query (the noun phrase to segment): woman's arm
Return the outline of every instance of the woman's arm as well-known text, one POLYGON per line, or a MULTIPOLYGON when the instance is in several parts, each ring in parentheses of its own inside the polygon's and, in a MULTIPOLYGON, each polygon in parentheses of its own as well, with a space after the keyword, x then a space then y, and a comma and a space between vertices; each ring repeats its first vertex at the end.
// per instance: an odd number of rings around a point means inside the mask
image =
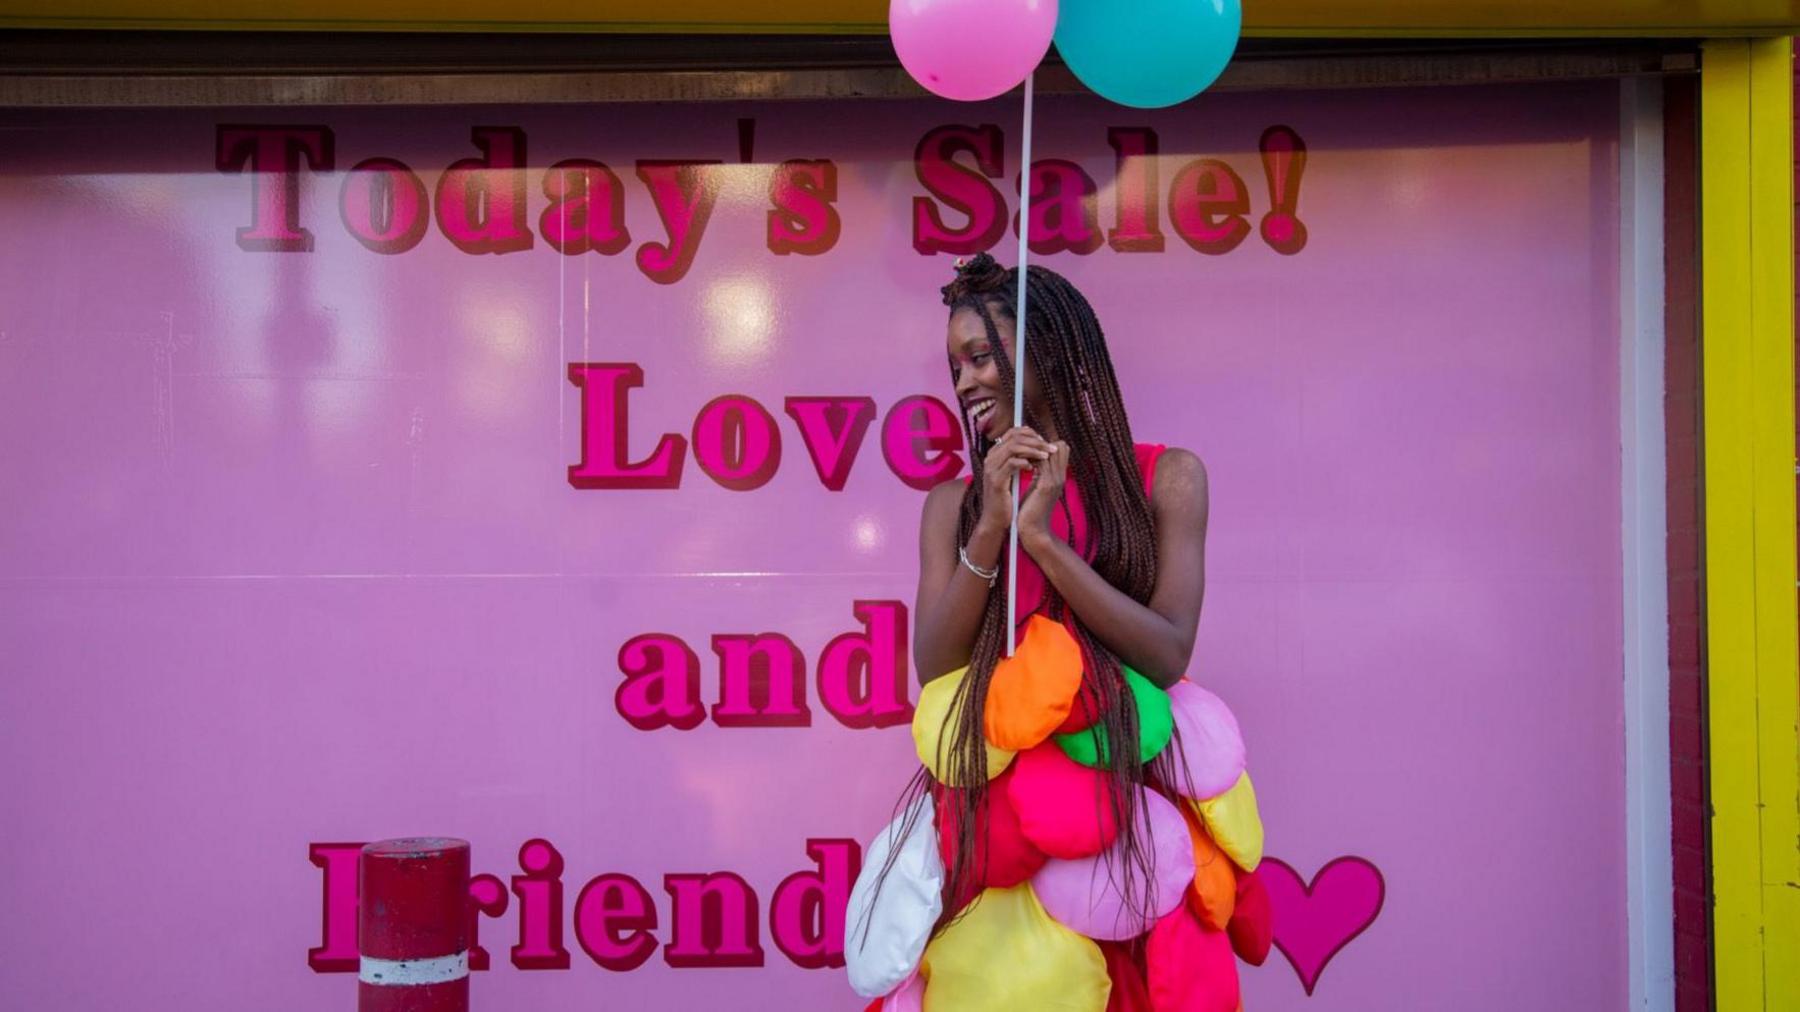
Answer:
MULTIPOLYGON (((968 664, 992 587, 959 561, 957 554, 960 507, 968 486, 961 480, 949 480, 936 485, 927 495, 921 518, 919 586, 915 603, 914 662, 921 685, 968 664)), ((982 509, 965 549, 972 563, 987 571, 996 566, 1011 523, 1011 486, 1019 472, 1050 457, 1048 446, 1031 429, 1016 425, 1001 436, 981 461, 982 509)))
MULTIPOLYGON (((959 510, 967 484, 958 478, 937 484, 927 495, 922 513, 920 540, 920 576, 914 610, 913 656, 915 668, 921 685, 969 663, 990 590, 988 583, 961 564, 956 552, 959 510)), ((965 549, 972 563, 987 571, 996 565, 1006 542, 1006 527, 978 523, 965 549)))
POLYGON ((1025 524, 1022 510, 1020 543, 1090 632, 1132 668, 1164 689, 1184 676, 1191 658, 1204 591, 1204 549, 1208 512, 1208 485, 1203 462, 1190 451, 1170 446, 1159 458, 1152 491, 1152 510, 1156 521, 1158 580, 1147 608, 1105 581, 1076 551, 1053 535, 1046 524, 1025 524))

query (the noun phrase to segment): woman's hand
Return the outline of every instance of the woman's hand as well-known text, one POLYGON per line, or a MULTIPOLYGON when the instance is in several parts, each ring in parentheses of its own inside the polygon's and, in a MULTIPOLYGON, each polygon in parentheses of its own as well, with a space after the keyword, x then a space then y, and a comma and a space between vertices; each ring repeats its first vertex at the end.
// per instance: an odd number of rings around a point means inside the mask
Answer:
POLYGON ((1050 458, 1052 446, 1030 429, 1022 426, 1013 426, 990 449, 984 459, 982 512, 977 525, 992 530, 1006 530, 1011 524, 1011 483, 1014 475, 1050 458))
POLYGON ((1032 436, 1044 448, 1045 458, 1041 466, 1034 468, 1034 479, 1024 501, 1020 504, 1019 521, 1021 542, 1038 535, 1050 535, 1050 515, 1062 494, 1066 481, 1070 454, 1066 441, 1050 443, 1032 436))

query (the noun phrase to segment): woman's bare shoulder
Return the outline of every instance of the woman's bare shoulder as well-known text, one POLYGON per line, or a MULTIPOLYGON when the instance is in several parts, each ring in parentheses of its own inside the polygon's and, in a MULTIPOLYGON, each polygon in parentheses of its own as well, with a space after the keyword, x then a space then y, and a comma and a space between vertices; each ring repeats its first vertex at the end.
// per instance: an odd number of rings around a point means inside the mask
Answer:
POLYGON ((1208 477, 1204 463, 1198 454, 1184 447, 1169 446, 1157 457, 1151 497, 1156 505, 1204 503, 1207 495, 1208 477))
POLYGON ((934 520, 940 523, 946 518, 955 516, 969 486, 965 478, 959 477, 942 481, 935 485, 928 491, 922 506, 922 526, 932 526, 934 520))

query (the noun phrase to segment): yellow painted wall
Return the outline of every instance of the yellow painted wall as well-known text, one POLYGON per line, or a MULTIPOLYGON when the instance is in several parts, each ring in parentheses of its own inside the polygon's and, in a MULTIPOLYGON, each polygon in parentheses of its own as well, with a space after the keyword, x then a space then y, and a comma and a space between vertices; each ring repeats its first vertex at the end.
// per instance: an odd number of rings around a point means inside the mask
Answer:
POLYGON ((1713 41, 1702 51, 1701 102, 1702 340, 1708 732, 1711 820, 1714 985, 1719 1012, 1769 1012, 1800 1009, 1800 828, 1800 732, 1797 728, 1796 562, 1793 215, 1793 67, 1790 39, 1713 41))

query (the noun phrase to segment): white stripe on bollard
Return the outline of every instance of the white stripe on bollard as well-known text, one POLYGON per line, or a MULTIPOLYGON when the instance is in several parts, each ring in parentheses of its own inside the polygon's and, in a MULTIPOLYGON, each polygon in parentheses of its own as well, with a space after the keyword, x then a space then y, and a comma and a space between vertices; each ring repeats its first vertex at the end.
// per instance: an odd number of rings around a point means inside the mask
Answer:
POLYGON ((468 953, 464 951, 450 956, 407 960, 389 960, 366 956, 361 957, 359 976, 361 982, 374 985, 411 986, 450 982, 469 976, 468 953))

